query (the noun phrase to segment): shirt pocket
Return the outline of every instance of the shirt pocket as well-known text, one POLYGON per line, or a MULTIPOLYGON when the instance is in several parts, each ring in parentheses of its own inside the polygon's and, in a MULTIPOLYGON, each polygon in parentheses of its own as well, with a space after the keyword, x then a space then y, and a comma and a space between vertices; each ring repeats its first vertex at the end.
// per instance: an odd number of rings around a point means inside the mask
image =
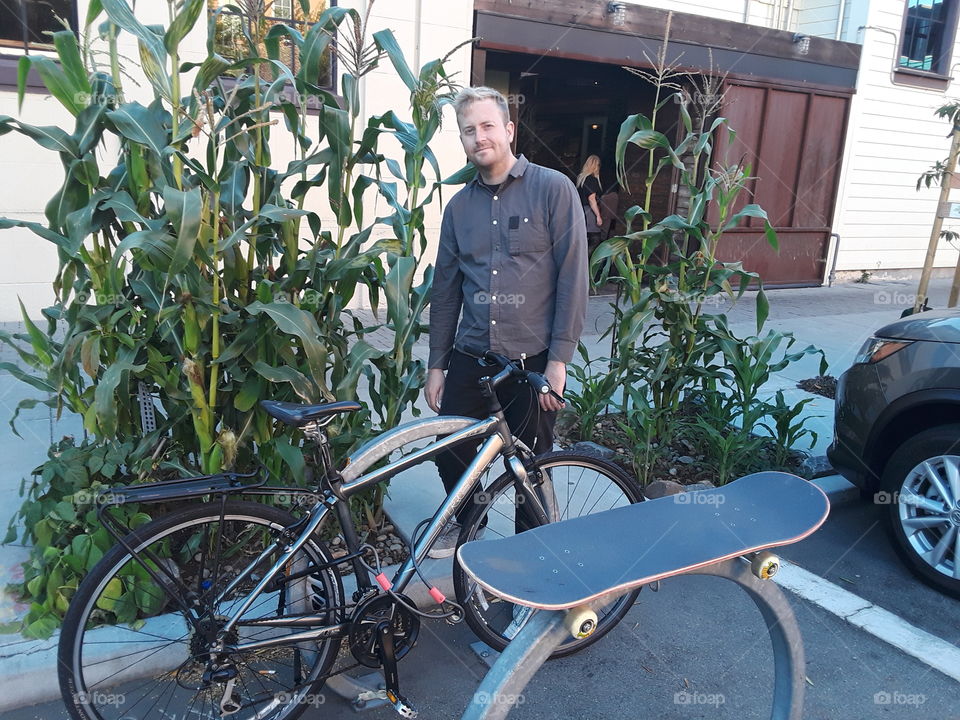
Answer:
POLYGON ((510 217, 508 233, 509 237, 509 253, 514 256, 532 253, 543 253, 550 249, 550 239, 546 223, 540 217, 525 215, 510 217))

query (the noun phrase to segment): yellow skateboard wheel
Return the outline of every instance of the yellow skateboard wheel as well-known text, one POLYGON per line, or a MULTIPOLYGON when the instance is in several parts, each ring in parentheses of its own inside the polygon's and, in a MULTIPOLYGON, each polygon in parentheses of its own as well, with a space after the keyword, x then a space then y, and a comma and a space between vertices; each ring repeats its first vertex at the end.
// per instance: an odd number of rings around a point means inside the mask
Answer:
POLYGON ((578 639, 586 638, 593 633, 597 626, 598 620, 597 616, 594 610, 588 607, 584 606, 571 609, 567 613, 564 624, 567 630, 573 638, 578 639))
POLYGON ((757 554, 753 559, 751 563, 751 568, 754 575, 760 579, 766 580, 771 578, 780 570, 780 559, 775 555, 769 552, 765 551, 757 554))

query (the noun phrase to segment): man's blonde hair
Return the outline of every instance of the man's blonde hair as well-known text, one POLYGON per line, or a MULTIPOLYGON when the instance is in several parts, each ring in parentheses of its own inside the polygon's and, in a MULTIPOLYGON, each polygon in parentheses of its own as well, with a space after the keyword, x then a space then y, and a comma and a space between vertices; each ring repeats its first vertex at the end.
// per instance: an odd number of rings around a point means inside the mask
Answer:
POLYGON ((468 87, 464 88, 458 93, 453 102, 454 109, 457 117, 459 119, 467 107, 476 102, 486 100, 493 100, 503 115, 505 126, 510 120, 510 116, 508 104, 503 95, 498 91, 492 88, 484 86, 477 87, 468 87))

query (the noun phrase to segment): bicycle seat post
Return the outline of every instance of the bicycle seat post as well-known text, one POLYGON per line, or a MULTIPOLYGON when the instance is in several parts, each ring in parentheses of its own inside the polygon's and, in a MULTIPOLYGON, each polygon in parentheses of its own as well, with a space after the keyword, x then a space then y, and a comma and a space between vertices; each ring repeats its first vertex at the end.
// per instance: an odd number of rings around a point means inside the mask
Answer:
POLYGON ((324 421, 318 420, 305 424, 302 428, 305 439, 315 442, 317 447, 318 464, 322 470, 324 478, 327 478, 332 467, 329 440, 324 428, 331 418, 324 421))

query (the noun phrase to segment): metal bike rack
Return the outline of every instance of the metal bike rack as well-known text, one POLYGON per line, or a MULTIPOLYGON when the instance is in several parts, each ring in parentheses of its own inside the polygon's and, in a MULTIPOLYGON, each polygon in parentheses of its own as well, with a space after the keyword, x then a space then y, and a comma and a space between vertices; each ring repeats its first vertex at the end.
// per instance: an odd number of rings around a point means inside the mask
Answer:
MULTIPOLYGON (((774 687, 771 720, 801 720, 805 682, 805 661, 802 640, 793 611, 784 594, 774 582, 757 578, 751 570, 750 563, 741 558, 735 558, 683 574, 688 575, 711 575, 729 580, 737 584, 752 598, 762 614, 772 641, 774 664, 774 687)), ((482 681, 461 720, 499 720, 506 717, 526 686, 555 648, 570 636, 563 623, 568 611, 541 611, 534 614, 500 656, 482 681)))

